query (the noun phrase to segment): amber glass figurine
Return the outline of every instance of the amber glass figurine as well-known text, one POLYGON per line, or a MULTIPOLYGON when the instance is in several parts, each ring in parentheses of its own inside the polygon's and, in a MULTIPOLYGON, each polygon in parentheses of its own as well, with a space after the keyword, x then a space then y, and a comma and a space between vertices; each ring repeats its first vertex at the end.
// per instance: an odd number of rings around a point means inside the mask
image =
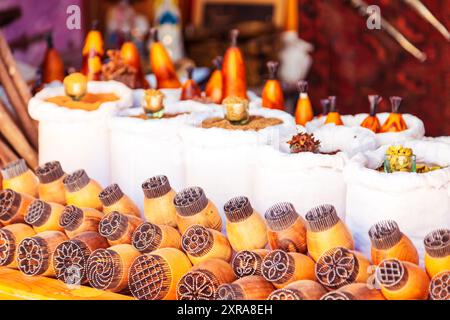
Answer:
POLYGON ((39 180, 38 190, 39 198, 44 201, 57 203, 62 205, 66 205, 65 191, 63 181, 65 174, 62 168, 60 163, 58 161, 54 161, 43 164, 36 169, 36 174, 39 180))
POLYGON ((67 240, 67 236, 63 232, 57 231, 45 231, 28 238, 22 240, 17 249, 17 262, 19 270, 26 275, 31 276, 43 275, 44 276, 55 276, 55 274, 52 262, 52 258, 56 248, 62 242, 67 240))
POLYGON ((293 282, 281 289, 278 289, 272 292, 268 298, 268 300, 319 300, 327 291, 322 285, 314 281, 310 280, 300 280, 293 282))
POLYGON ((53 42, 53 37, 50 31, 47 36, 47 49, 44 55, 44 58, 41 69, 42 69, 42 83, 46 84, 50 83, 54 81, 58 81, 63 82, 65 74, 64 65, 62 60, 58 52, 54 47, 53 42))
POLYGON ((261 249, 266 246, 267 242, 266 226, 264 221, 260 214, 253 209, 247 197, 240 196, 242 197, 237 197, 230 200, 224 205, 224 211, 227 218, 226 225, 226 229, 228 238, 232 247, 236 251, 257 249, 261 249))
POLYGON ((221 103, 223 98, 222 94, 223 88, 223 82, 222 71, 223 57, 218 55, 213 61, 215 69, 212 73, 206 85, 205 92, 206 96, 210 99, 210 101, 217 104, 221 103))
POLYGON ((198 187, 189 187, 177 193, 173 201, 177 212, 176 219, 178 228, 182 234, 192 225, 199 225, 220 231, 222 228, 222 221, 216 206, 207 198, 202 188, 198 187))
POLYGON ((337 111, 336 106, 336 98, 335 96, 331 96, 328 98, 329 102, 329 111, 326 119, 325 124, 332 123, 333 123, 336 125, 343 125, 343 124, 340 113, 337 111))
POLYGON ((142 185, 142 189, 145 197, 144 200, 144 216, 147 221, 157 225, 167 225, 173 227, 177 227, 177 212, 174 200, 176 193, 171 187, 167 177, 163 175, 159 176, 155 176, 146 180, 142 185))
POLYGON ((128 291, 128 283, 131 266, 133 262, 139 255, 139 251, 129 244, 119 244, 105 249, 101 248, 94 251, 88 259, 86 268, 87 272, 87 277, 91 286, 97 289, 115 292, 128 291))
POLYGON ((103 209, 103 205, 99 198, 99 194, 101 193, 102 189, 99 183, 89 177, 85 171, 81 169, 76 171, 69 175, 64 178, 63 182, 65 187, 66 193, 66 200, 68 205, 73 205, 84 208, 91 208, 96 209, 101 211, 103 209))
POLYGON ((308 122, 313 119, 314 115, 310 99, 307 92, 308 88, 308 81, 299 81, 298 86, 299 92, 299 96, 296 107, 295 115, 296 123, 303 126, 308 122))
POLYGON ((120 55, 124 62, 128 65, 132 67, 136 70, 136 88, 149 89, 149 84, 145 78, 144 73, 142 69, 141 59, 138 48, 136 46, 132 41, 128 41, 123 43, 120 51, 120 55))
POLYGON ((222 259, 209 259, 196 265, 180 279, 177 285, 177 300, 216 300, 216 292, 219 286, 222 284, 230 283, 236 280, 236 278, 230 265, 222 259))
POLYGON ((201 98, 201 90, 193 78, 193 74, 194 68, 190 66, 187 70, 187 78, 186 82, 182 85, 181 100, 193 100, 201 98))
POLYGON ((116 211, 112 211, 104 215, 102 219, 100 220, 98 228, 99 233, 108 240, 109 244, 112 246, 120 244, 131 244, 133 234, 135 230, 141 223, 141 219, 136 217, 120 213, 116 211))
POLYGON ((104 189, 99 195, 99 198, 103 205, 103 211, 105 214, 110 212, 117 211, 123 214, 134 216, 138 218, 141 218, 140 212, 136 205, 128 196, 124 194, 120 187, 116 184, 112 184, 104 189))
POLYGON ((56 247, 53 257, 53 266, 57 279, 68 285, 85 284, 87 281, 86 269, 87 265, 87 261, 92 252, 100 248, 105 249, 109 247, 109 244, 106 239, 96 232, 92 231, 88 231, 79 234, 71 239, 63 242, 56 247))
POLYGON ((309 254, 316 262, 322 254, 331 248, 342 247, 352 250, 354 249, 354 242, 351 234, 347 227, 338 217, 335 208, 331 205, 323 205, 314 208, 307 212, 306 216, 307 226, 307 245, 309 254))
POLYGON ((266 211, 265 217, 268 227, 267 233, 269 245, 272 250, 279 249, 290 252, 306 253, 307 249, 306 242, 306 228, 304 220, 300 217, 291 203, 280 203, 273 206, 266 211))
POLYGON ((25 217, 25 222, 33 226, 36 232, 37 233, 45 231, 64 231, 64 229, 59 225, 59 221, 64 210, 65 206, 55 203, 48 203, 41 200, 34 200, 30 205, 27 210, 25 217))
POLYGON ((393 258, 403 261, 408 261, 417 264, 419 263, 419 258, 417 250, 409 238, 401 232, 396 222, 391 220, 385 220, 373 225, 369 231, 369 235, 372 244, 371 253, 372 261, 376 266, 383 260, 393 258))
POLYGON ((140 300, 176 300, 177 285, 182 277, 190 270, 192 266, 190 261, 186 255, 180 250, 173 248, 161 248, 149 254, 142 254, 135 259, 130 269, 129 288, 133 296, 140 300))
POLYGON ((20 159, 10 163, 1 169, 1 173, 3 178, 2 184, 4 189, 10 189, 23 194, 26 194, 33 197, 38 197, 38 180, 34 173, 28 168, 24 159, 20 159))
POLYGON ((0 221, 5 225, 17 223, 25 222, 25 216, 29 206, 36 199, 26 194, 22 194, 14 191, 10 189, 0 190, 0 221))
POLYGON ((337 289, 351 283, 366 283, 369 277, 369 268, 371 265, 370 261, 364 257, 360 252, 352 251, 342 247, 336 247, 328 250, 320 256, 315 267, 316 278, 321 284, 331 290, 337 289))
POLYGON ((267 66, 269 73, 269 78, 266 82, 263 89, 262 94, 262 103, 263 107, 267 108, 272 109, 284 110, 285 106, 284 96, 281 85, 277 77, 278 66, 278 62, 272 61, 267 62, 267 66))
POLYGON ((230 284, 223 284, 218 287, 217 292, 217 300, 266 300, 270 294, 275 290, 273 284, 266 280, 261 276, 251 275, 239 279, 235 281, 230 284))
POLYGON ((344 286, 334 291, 332 291, 322 296, 320 300, 386 300, 382 294, 380 290, 374 288, 370 288, 367 283, 353 283, 344 286))
POLYGON ((101 32, 97 28, 97 21, 94 21, 91 29, 88 33, 85 40, 85 44, 82 51, 83 59, 82 73, 88 76, 88 71, 89 67, 88 65, 89 55, 93 55, 98 57, 100 61, 104 54, 104 45, 102 36, 101 32))
POLYGON ((314 268, 315 263, 311 258, 303 254, 292 252, 288 253, 281 250, 274 250, 265 256, 262 265, 262 274, 265 279, 270 282, 278 289, 282 288, 291 283, 298 280, 315 280, 316 278, 314 268))
POLYGON ((158 36, 158 32, 156 28, 153 28, 150 30, 152 42, 150 48, 150 61, 152 72, 155 74, 157 82, 157 89, 172 88, 177 88, 181 87, 181 83, 178 79, 175 68, 171 59, 163 44, 159 40, 158 36))
POLYGON ((182 248, 186 253, 193 265, 194 265, 211 258, 217 258, 222 259, 228 262, 231 260, 232 252, 231 246, 227 238, 220 232, 216 230, 206 228, 200 225, 192 225, 182 234, 181 243, 182 248))
POLYGON ((382 100, 382 97, 377 95, 369 95, 368 97, 370 105, 370 111, 369 115, 365 118, 361 124, 361 127, 367 128, 375 133, 379 132, 381 128, 381 125, 377 116, 377 108, 379 104, 382 100))
POLYGON ((432 277, 441 272, 450 270, 450 230, 446 229, 439 229, 430 233, 425 237, 424 242, 426 252, 424 258, 425 265, 428 275, 432 277))
POLYGON ((399 111, 400 106, 402 101, 402 97, 392 96, 394 97, 390 97, 390 99, 392 107, 392 111, 389 116, 381 127, 380 132, 384 133, 387 132, 399 132, 403 131, 407 129, 407 125, 403 118, 402 114, 399 111))
POLYGON ((257 249, 253 250, 244 250, 237 253, 233 258, 231 264, 236 277, 240 278, 251 275, 262 275, 262 270, 261 268, 263 259, 270 251, 266 249, 257 249))
POLYGON ((235 29, 230 31, 231 40, 231 44, 225 53, 223 62, 223 66, 222 70, 223 74, 223 98, 230 96, 236 96, 242 98, 247 99, 246 69, 246 68, 242 52, 237 45, 237 39, 239 34, 239 30, 235 29))
POLYGON ((17 268, 17 264, 16 257, 17 248, 23 239, 31 237, 35 235, 36 233, 32 227, 26 224, 22 223, 16 223, 4 227, 0 229, 0 266, 7 266, 11 268, 17 268))
POLYGON ((144 222, 137 227, 133 234, 132 239, 132 245, 142 253, 149 253, 157 249, 170 247, 182 250, 181 249, 181 236, 178 230, 173 227, 166 225, 159 225, 153 224, 149 222, 144 222))
POLYGON ((386 259, 379 264, 376 273, 376 278, 381 287, 382 294, 389 300, 424 300, 428 299, 430 279, 425 271, 415 264, 408 262, 395 259, 386 259))

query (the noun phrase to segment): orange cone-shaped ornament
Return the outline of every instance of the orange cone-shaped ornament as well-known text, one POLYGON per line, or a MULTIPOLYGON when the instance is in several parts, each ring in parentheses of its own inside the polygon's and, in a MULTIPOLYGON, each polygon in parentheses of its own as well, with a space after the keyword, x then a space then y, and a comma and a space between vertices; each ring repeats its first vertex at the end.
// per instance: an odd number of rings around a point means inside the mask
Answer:
POLYGON ((97 21, 94 21, 91 32, 89 31, 86 37, 85 42, 82 53, 83 57, 83 64, 81 72, 86 75, 88 75, 88 63, 90 55, 95 55, 99 57, 99 60, 101 60, 104 54, 104 45, 102 36, 99 30, 97 30, 97 21))
POLYGON ((157 82, 157 89, 170 88, 180 88, 181 84, 179 80, 173 63, 170 57, 163 44, 159 41, 157 29, 153 28, 151 30, 152 43, 150 47, 150 62, 152 71, 155 75, 157 82))
POLYGON ((223 66, 222 73, 223 71, 223 98, 230 96, 235 96, 247 99, 246 73, 245 64, 242 52, 237 46, 237 40, 239 33, 238 29, 233 29, 230 34, 231 34, 231 46, 227 50, 224 57, 223 66))
POLYGON ((274 61, 268 61, 267 65, 269 72, 269 78, 266 82, 262 94, 262 103, 263 107, 273 109, 284 110, 285 104, 284 97, 281 85, 277 78, 278 63, 274 61))
POLYGON ((329 112, 326 119, 325 123, 327 124, 329 123, 333 123, 336 125, 343 125, 343 123, 339 112, 337 112, 336 107, 336 98, 335 96, 331 96, 328 98, 329 102, 329 112))
POLYGON ((120 51, 120 55, 124 62, 128 65, 136 69, 137 73, 136 74, 136 87, 139 88, 147 89, 150 87, 149 84, 145 78, 142 68, 141 60, 138 48, 136 46, 132 41, 126 41, 122 46, 120 51))
POLYGON ((376 114, 377 112, 377 108, 379 104, 382 100, 382 97, 377 95, 369 95, 368 97, 370 104, 370 111, 369 116, 366 117, 361 124, 361 127, 367 128, 375 133, 379 132, 381 128, 381 125, 378 118, 376 114))
POLYGON ((181 100, 193 100, 201 98, 201 90, 193 78, 193 72, 194 68, 190 66, 187 70, 187 72, 188 78, 182 87, 181 100))
POLYGON ((215 68, 208 81, 206 85, 205 92, 206 95, 209 100, 214 103, 219 104, 222 102, 223 86, 222 67, 223 61, 223 57, 217 56, 213 61, 215 68))
POLYGON ((308 87, 308 82, 304 81, 299 81, 298 85, 299 91, 299 100, 298 98, 295 114, 296 123, 303 126, 308 122, 313 119, 314 115, 313 111, 309 97, 307 93, 308 87))
POLYGON ((394 97, 390 97, 390 99, 392 106, 392 111, 391 113, 382 126, 380 132, 384 133, 387 132, 399 132, 403 131, 407 129, 407 125, 403 118, 402 114, 399 111, 400 106, 402 101, 402 97, 392 96, 394 97))
POLYGON ((53 38, 51 32, 47 36, 47 50, 46 50, 42 66, 42 83, 46 84, 50 83, 54 81, 63 81, 65 76, 64 65, 62 60, 58 52, 53 45, 53 38))

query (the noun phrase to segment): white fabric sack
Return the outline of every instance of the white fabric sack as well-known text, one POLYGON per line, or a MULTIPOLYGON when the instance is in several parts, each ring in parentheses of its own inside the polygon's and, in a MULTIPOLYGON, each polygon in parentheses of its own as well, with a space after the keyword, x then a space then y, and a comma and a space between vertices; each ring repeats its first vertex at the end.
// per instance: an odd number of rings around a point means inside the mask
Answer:
POLYGON ((439 137, 424 137, 423 140, 428 141, 432 141, 443 142, 449 144, 450 144, 450 136, 441 136, 439 137))
MULTIPOLYGON (((334 155, 316 154, 308 152, 293 154, 289 153, 289 147, 287 142, 280 151, 268 147, 260 148, 258 156, 258 161, 255 172, 253 206, 260 212, 264 212, 271 206, 279 202, 292 202, 298 212, 304 217, 308 210, 318 205, 331 204, 335 207, 340 218, 345 220, 346 187, 343 176, 343 169, 351 154, 368 150, 373 150, 376 146, 375 135, 370 131, 355 127, 354 128, 341 126, 337 128, 326 126, 316 130, 315 138, 321 142, 320 151, 327 152, 341 151, 334 155)), ((299 128, 299 132, 304 131, 299 128)))
POLYGON ((198 112, 203 112, 206 116, 219 110, 216 106, 203 104, 193 101, 183 101, 176 104, 167 104, 166 113, 187 113, 171 118, 145 120, 131 116, 143 114, 142 108, 128 109, 110 119, 110 131, 111 173, 112 181, 119 184, 125 193, 129 195, 142 209, 143 201, 143 193, 140 185, 147 179, 156 175, 166 175, 175 191, 186 187, 185 180, 184 155, 182 142, 179 133, 180 128, 186 124, 190 124, 199 116, 198 112))
MULTIPOLYGON (((422 120, 415 116, 408 114, 403 114, 403 118, 407 125, 408 129, 401 132, 397 132, 377 133, 376 136, 378 146, 389 144, 390 145, 410 140, 422 139, 425 133, 425 128, 422 120)), ((368 115, 364 113, 363 114, 351 115, 345 115, 341 117, 344 124, 344 126, 355 127, 360 127, 361 124, 368 115)), ((313 133, 320 127, 324 126, 339 127, 333 124, 324 124, 326 117, 319 117, 321 118, 316 118, 306 124, 307 131, 313 133)), ((388 117, 390 113, 378 113, 377 116, 381 124, 382 125, 388 117)), ((369 131, 369 129, 362 128, 369 131)))
POLYGON ((387 173, 372 170, 382 166, 387 146, 383 146, 375 151, 359 154, 353 158, 343 171, 347 185, 347 200, 346 221, 353 233, 356 243, 356 247, 364 253, 370 255, 370 242, 368 231, 372 225, 382 220, 391 219, 397 222, 400 228, 414 242, 422 258, 424 253, 423 238, 431 231, 440 228, 450 228, 450 166, 450 146, 441 142, 415 141, 404 142, 405 147, 412 148, 418 162, 422 162, 440 165, 447 168, 422 174, 401 172, 387 173))
POLYGON ((105 186, 110 183, 109 170, 109 132, 106 120, 119 111, 132 105, 132 91, 122 83, 114 81, 106 82, 88 82, 88 92, 95 93, 115 93, 120 99, 116 101, 102 103, 96 111, 75 110, 44 101, 50 97, 65 96, 64 86, 45 88, 30 100, 28 110, 31 117, 39 122, 39 164, 50 161, 59 160, 65 172, 70 173, 78 169, 85 169, 89 176, 105 186))
POLYGON ((280 118, 284 122, 279 125, 270 127, 257 131, 229 130, 218 128, 201 128, 201 123, 206 117, 198 118, 195 124, 182 130, 182 137, 186 150, 186 182, 188 186, 201 186, 207 195, 223 214, 223 205, 232 198, 238 196, 246 196, 252 199, 254 171, 258 153, 257 146, 268 145, 279 147, 281 141, 285 141, 285 137, 290 137, 296 133, 295 121, 291 115, 281 111, 262 108, 249 111, 251 115, 260 115, 266 117, 280 118))

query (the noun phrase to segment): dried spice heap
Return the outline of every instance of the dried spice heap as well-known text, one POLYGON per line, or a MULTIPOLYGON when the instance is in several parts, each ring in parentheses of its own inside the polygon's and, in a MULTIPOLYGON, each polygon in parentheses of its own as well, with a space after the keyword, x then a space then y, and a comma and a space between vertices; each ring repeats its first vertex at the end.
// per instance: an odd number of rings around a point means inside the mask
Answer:
POLYGON ((116 50, 108 50, 107 54, 110 60, 110 61, 102 66, 102 72, 103 80, 115 80, 121 82, 125 84, 129 87, 133 89, 137 89, 137 72, 136 68, 126 64, 121 56, 120 51, 116 50))
POLYGON ((241 125, 232 123, 228 120, 223 118, 216 117, 204 120, 202 123, 202 128, 220 128, 230 130, 258 131, 264 129, 268 127, 279 125, 283 123, 283 121, 277 118, 266 118, 261 116, 251 115, 247 124, 241 125))
POLYGON ((415 157, 411 148, 405 148, 402 146, 391 146, 386 150, 385 171, 388 172, 415 172, 416 170, 415 157))
POLYGON ((319 141, 315 139, 313 134, 304 133, 300 133, 296 135, 292 137, 292 138, 288 143, 290 146, 291 153, 309 152, 318 153, 320 145, 320 141, 319 141))

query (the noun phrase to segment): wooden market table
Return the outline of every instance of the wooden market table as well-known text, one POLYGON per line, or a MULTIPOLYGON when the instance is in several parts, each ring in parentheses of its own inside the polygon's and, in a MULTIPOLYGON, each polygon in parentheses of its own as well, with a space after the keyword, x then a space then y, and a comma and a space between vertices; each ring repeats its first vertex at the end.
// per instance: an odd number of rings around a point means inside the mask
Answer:
POLYGON ((0 267, 0 300, 133 300, 133 297, 99 290, 84 286, 75 289, 71 289, 61 282, 55 279, 40 276, 32 277, 26 276, 17 270, 11 269, 4 267, 0 267))

